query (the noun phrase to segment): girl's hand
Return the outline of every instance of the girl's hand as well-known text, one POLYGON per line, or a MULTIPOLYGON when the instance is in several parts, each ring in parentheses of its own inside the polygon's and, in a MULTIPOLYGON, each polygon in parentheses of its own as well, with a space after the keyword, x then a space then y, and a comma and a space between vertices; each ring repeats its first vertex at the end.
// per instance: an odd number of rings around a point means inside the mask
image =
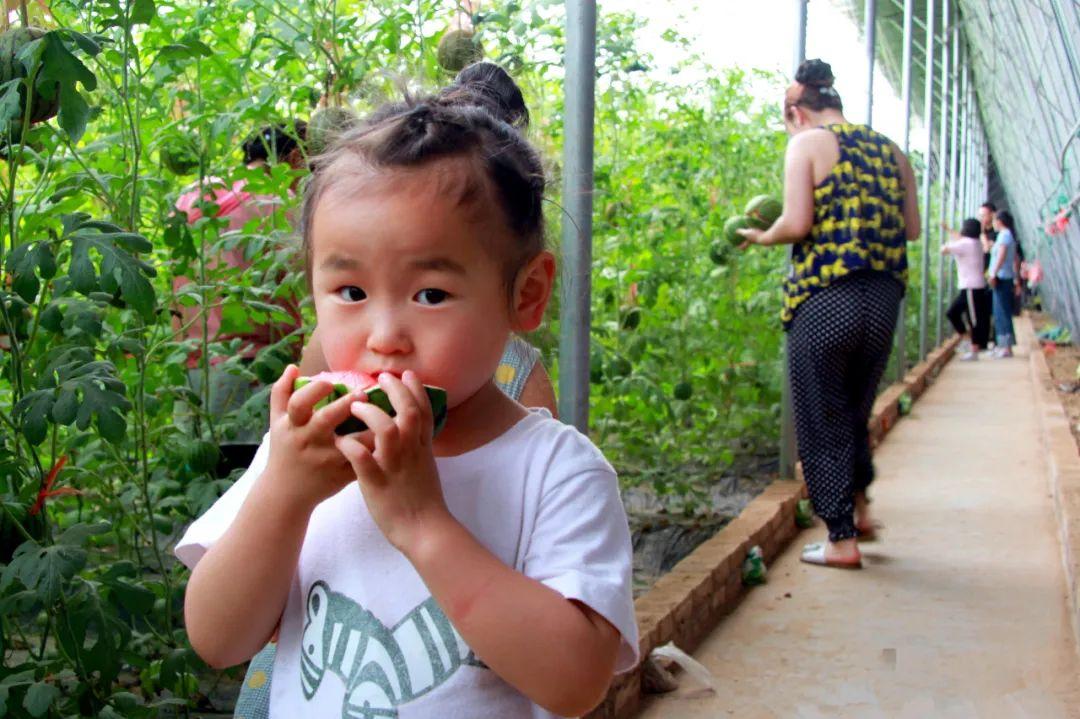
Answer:
POLYGON ((989 279, 989 283, 991 288, 996 288, 998 280, 996 276, 991 276, 989 279))
POLYGON ((357 399, 351 393, 316 411, 314 405, 333 391, 333 385, 320 379, 293 392, 294 383, 300 372, 295 365, 289 365, 271 389, 270 424, 271 445, 267 468, 263 475, 273 486, 273 491, 289 502, 312 509, 323 500, 334 495, 354 479, 350 464, 337 448, 335 427, 349 417, 351 404, 357 399))
POLYGON ((744 250, 753 244, 759 244, 763 245, 767 244, 761 241, 765 233, 764 231, 754 228, 737 229, 736 232, 745 239, 745 242, 739 245, 739 249, 744 250))
POLYGON ((378 377, 380 387, 385 390, 396 413, 392 418, 380 408, 365 401, 353 402, 352 413, 369 427, 369 431, 337 438, 337 447, 351 464, 370 513, 388 541, 407 555, 414 549, 423 529, 438 526, 451 516, 446 506, 432 449, 433 420, 431 406, 422 383, 412 371, 406 371, 401 380, 385 372, 378 377))

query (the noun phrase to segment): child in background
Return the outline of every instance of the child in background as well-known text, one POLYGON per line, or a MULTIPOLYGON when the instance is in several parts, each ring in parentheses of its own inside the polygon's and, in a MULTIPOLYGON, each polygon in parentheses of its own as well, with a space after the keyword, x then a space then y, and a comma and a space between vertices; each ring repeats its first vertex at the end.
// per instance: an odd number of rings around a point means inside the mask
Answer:
POLYGON ((952 232, 950 241, 941 248, 941 253, 955 257, 959 292, 947 311, 947 315, 957 333, 965 338, 966 345, 962 351, 961 360, 970 361, 977 360, 979 351, 986 349, 989 340, 991 307, 992 301, 984 273, 984 254, 980 238, 981 226, 977 218, 964 219, 960 233, 952 232))
POLYGON ((543 411, 528 412, 498 389, 492 379, 509 334, 538 327, 553 286, 554 259, 544 248, 542 206, 545 181, 539 157, 521 134, 529 118, 520 90, 501 68, 484 62, 465 69, 452 85, 432 97, 387 106, 316 161, 304 202, 302 232, 324 356, 334 371, 354 370, 377 376, 397 411, 391 418, 359 392, 313 409, 332 389, 322 380, 293 391, 297 368, 289 367, 271 391, 271 429, 246 474, 184 535, 175 552, 192 570, 184 609, 192 646, 213 667, 246 661, 280 628, 271 699, 271 717, 547 717, 585 714, 602 699, 613 675, 636 664, 638 643, 630 588, 631 544, 614 471, 588 439, 543 411), (446 426, 435 439, 424 383, 446 388, 450 410, 446 426), (372 429, 338 437, 333 429, 351 414, 372 429))

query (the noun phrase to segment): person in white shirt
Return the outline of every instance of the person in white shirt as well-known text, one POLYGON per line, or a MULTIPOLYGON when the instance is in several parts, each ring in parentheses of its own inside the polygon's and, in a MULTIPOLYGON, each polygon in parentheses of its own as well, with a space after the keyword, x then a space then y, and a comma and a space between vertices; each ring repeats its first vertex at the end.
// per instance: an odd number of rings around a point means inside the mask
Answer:
POLYGON ((965 340, 965 346, 960 359, 967 361, 978 360, 980 350, 986 350, 990 335, 990 321, 992 300, 984 272, 984 251, 980 241, 981 225, 978 219, 968 218, 963 221, 960 233, 951 232, 951 240, 940 249, 942 253, 955 258, 959 292, 947 311, 947 316, 956 331, 965 340))
POLYGON ((391 417, 358 391, 314 409, 333 387, 320 379, 294 391, 298 370, 291 365, 271 389, 271 428, 248 471, 183 537, 174 551, 192 570, 185 600, 185 617, 192 648, 213 667, 245 662, 279 631, 270 706, 270 717, 548 717, 586 714, 602 699, 615 673, 633 668, 639 657, 630 583, 632 546, 615 473, 588 438, 542 411, 528 412, 498 389, 492 379, 510 332, 534 330, 541 321, 554 281, 554 258, 543 246, 543 164, 522 133, 529 116, 517 84, 497 65, 478 62, 438 94, 384 107, 315 160, 300 224, 323 352, 330 369, 375 375, 396 410, 391 417), (424 384, 445 388, 449 409, 445 426, 437 436, 424 384), (339 437, 334 429, 352 415, 370 429, 339 437))

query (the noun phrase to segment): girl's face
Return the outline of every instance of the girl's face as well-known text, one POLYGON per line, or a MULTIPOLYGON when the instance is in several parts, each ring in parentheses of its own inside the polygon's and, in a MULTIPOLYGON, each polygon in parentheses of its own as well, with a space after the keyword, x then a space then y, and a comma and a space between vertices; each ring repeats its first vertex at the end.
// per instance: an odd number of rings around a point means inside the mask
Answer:
POLYGON ((1002 221, 995 216, 992 221, 992 225, 995 231, 1000 232, 1005 229, 1005 225, 1001 222, 1002 221))
POLYGON ((399 376, 406 370, 413 370, 424 383, 446 388, 450 407, 460 404, 491 380, 511 330, 516 328, 503 278, 502 265, 492 248, 507 247, 505 224, 476 202, 461 206, 434 165, 361 181, 360 191, 349 179, 329 188, 317 204, 311 227, 311 272, 315 306, 326 360, 332 371, 353 370, 375 375, 386 371, 399 376))

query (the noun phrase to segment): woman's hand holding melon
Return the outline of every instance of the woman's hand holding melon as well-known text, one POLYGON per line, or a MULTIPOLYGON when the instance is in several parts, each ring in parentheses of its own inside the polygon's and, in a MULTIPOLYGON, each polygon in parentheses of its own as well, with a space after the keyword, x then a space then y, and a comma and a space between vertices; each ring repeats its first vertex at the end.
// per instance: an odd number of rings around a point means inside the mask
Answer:
POLYGON ((291 504, 313 509, 317 504, 335 494, 356 478, 352 467, 336 446, 334 428, 350 416, 352 404, 358 396, 346 395, 317 410, 314 405, 334 391, 332 384, 320 379, 294 391, 293 387, 300 370, 290 364, 272 387, 270 401, 270 457, 262 480, 273 484, 275 494, 291 504))
POLYGON ((369 431, 337 437, 337 447, 351 464, 370 513, 388 541, 408 556, 422 538, 422 530, 432 530, 453 519, 446 506, 433 453, 432 440, 434 419, 426 391, 418 376, 407 370, 400 379, 386 372, 378 377, 379 385, 386 393, 395 411, 393 418, 380 407, 362 400, 352 403, 353 415, 365 423, 369 431))

